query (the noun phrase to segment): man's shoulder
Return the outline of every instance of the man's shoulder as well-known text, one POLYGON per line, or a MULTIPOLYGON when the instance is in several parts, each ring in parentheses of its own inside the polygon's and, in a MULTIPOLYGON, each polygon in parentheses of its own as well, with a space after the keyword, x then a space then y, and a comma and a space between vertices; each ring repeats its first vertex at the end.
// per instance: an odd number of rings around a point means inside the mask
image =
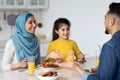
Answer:
POLYGON ((108 46, 113 48, 120 47, 120 42, 116 40, 110 39, 112 40, 107 41, 103 46, 108 46))

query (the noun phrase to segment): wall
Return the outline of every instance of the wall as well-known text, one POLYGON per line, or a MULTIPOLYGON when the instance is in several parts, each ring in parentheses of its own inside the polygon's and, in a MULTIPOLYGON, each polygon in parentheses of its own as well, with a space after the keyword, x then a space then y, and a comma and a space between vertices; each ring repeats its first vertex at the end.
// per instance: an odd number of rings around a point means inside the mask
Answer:
MULTIPOLYGON (((60 17, 64 17, 69 19, 70 20, 72 25, 71 26, 71 33, 70 38, 76 41, 79 47, 83 53, 87 54, 88 57, 90 55, 95 56, 96 50, 98 49, 98 45, 102 46, 105 42, 111 38, 111 36, 109 35, 105 35, 104 32, 105 31, 104 26, 104 16, 107 10, 110 3, 114 1, 120 2, 118 1, 120 0, 49 0, 49 9, 40 11, 32 11, 37 19, 37 22, 42 22, 43 24, 43 28, 39 29, 36 30, 36 33, 42 34, 46 34, 47 37, 51 37, 53 24, 56 19, 60 17)), ((6 24, 6 23, 3 19, 3 11, 0 11, 0 26, 1 24, 4 30, 2 31, 0 31, 0 40, 3 39, 9 39, 10 33, 10 26, 6 24), (3 35, 4 33, 4 37, 3 35)), ((11 11, 7 11, 7 15, 14 12, 11 11)), ((17 14, 22 11, 17 10, 19 11, 15 11, 16 15, 17 14)))
MULTIPOLYGON (((22 12, 27 11, 28 11, 34 14, 35 17, 37 22, 41 22, 42 21, 41 18, 41 10, 1 10, 0 13, 0 25, 2 29, 2 31, 0 31, 0 40, 8 40, 14 32, 15 28, 15 26, 8 25, 7 17, 8 15, 13 14, 17 15, 22 12), (6 19, 5 21, 4 17, 4 13, 5 13, 6 19), (11 26, 12 28, 12 34, 11 31, 11 26), (4 35, 4 36, 3 37, 3 35, 4 35)), ((39 30, 39 28, 37 28, 37 33, 39 30)))
POLYGON ((104 16, 106 12, 108 9, 109 4, 114 1, 120 2, 118 1, 120 0, 50 0, 49 3, 49 9, 42 12, 42 17, 44 25, 44 28, 41 30, 49 37, 50 37, 52 33, 51 33, 53 25, 53 23, 57 18, 62 17, 68 18, 71 22, 71 33, 70 38, 76 41, 78 45, 82 52, 90 56, 90 55, 95 56, 96 50, 98 50, 98 46, 99 44, 101 48, 103 44, 111 38, 111 36, 109 35, 105 35, 104 32, 105 31, 104 24, 104 16))

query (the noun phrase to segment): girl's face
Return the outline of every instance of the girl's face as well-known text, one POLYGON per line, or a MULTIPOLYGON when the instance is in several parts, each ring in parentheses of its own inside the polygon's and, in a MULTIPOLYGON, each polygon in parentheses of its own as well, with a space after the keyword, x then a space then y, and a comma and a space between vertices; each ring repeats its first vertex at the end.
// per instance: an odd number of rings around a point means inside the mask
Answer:
POLYGON ((57 30, 54 31, 58 34, 59 38, 57 39, 65 40, 69 38, 70 33, 70 29, 68 25, 64 24, 62 24, 60 28, 57 30))
POLYGON ((35 33, 35 30, 37 26, 35 18, 32 16, 30 17, 29 17, 25 24, 25 29, 26 27, 27 32, 31 33, 35 33))

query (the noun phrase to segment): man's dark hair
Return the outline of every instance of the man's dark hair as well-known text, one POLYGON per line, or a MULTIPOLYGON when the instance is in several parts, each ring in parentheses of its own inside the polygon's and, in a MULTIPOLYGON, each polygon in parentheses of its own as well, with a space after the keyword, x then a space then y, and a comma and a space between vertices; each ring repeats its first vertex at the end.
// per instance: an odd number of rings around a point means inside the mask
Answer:
MULTIPOLYGON (((117 20, 117 24, 120 25, 120 3, 114 2, 109 5, 109 10, 107 14, 111 14, 116 16, 117 20)), ((104 32, 107 34, 109 34, 109 31, 107 30, 104 32)))
POLYGON ((119 3, 114 2, 110 4, 109 7, 109 12, 107 13, 118 15, 116 16, 120 17, 120 3, 119 3))

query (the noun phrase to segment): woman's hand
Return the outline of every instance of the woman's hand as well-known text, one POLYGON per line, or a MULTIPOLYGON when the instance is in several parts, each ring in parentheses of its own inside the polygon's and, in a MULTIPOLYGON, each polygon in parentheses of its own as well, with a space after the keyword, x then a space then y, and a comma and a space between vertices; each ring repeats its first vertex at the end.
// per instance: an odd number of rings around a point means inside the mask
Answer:
POLYGON ((25 58, 19 63, 21 64, 19 64, 21 68, 29 66, 28 65, 27 60, 25 58))
POLYGON ((15 70, 21 68, 27 67, 28 65, 26 59, 25 58, 20 62, 15 64, 11 64, 11 70, 15 70))

